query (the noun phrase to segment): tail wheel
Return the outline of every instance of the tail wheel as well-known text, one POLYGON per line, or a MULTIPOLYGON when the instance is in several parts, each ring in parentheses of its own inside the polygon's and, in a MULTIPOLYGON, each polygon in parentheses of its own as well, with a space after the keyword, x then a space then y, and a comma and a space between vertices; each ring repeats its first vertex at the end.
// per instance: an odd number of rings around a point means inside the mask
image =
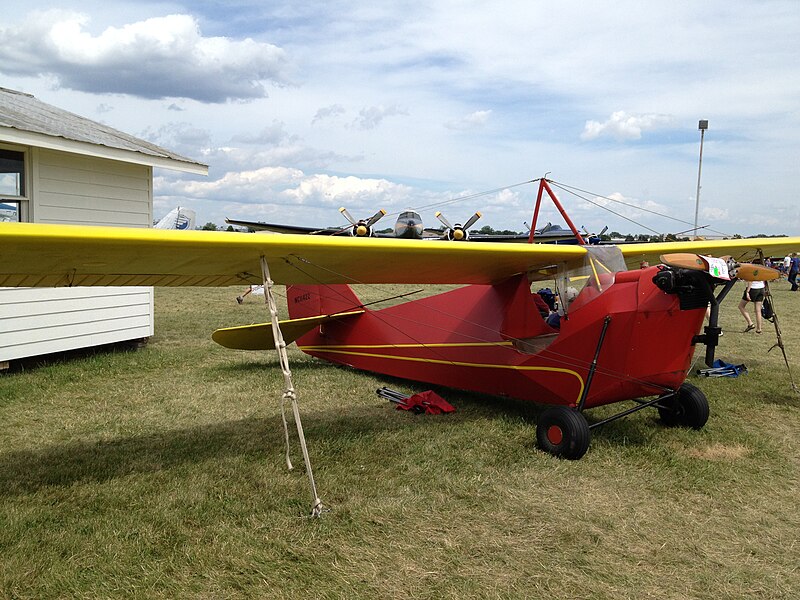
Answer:
POLYGON ((668 426, 679 426, 700 429, 706 424, 710 413, 709 405, 705 395, 698 387, 685 382, 675 393, 664 397, 662 404, 658 409, 661 420, 668 426))
POLYGON ((542 413, 537 422, 537 444, 539 448, 556 456, 572 460, 576 460, 582 457, 588 449, 590 441, 590 435, 588 423, 581 413, 573 409, 563 406, 555 406, 547 409, 542 413))

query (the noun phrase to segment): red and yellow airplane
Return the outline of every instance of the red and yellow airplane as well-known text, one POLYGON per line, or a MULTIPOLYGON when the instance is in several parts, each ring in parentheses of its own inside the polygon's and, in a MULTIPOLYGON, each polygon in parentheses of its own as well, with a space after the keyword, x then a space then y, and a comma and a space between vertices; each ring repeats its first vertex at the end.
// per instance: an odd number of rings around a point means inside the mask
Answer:
MULTIPOLYGON (((665 423, 700 428, 708 417, 708 404, 702 392, 685 381, 697 343, 706 343, 712 356, 719 332, 716 322, 717 303, 728 289, 738 264, 762 255, 780 255, 800 249, 800 237, 744 239, 607 246, 442 242, 428 245, 411 240, 290 235, 262 236, 223 232, 163 230, 13 223, 0 223, 0 286, 223 286, 264 283, 271 310, 272 325, 224 329, 213 334, 218 343, 237 348, 277 348, 285 358, 285 343, 296 340, 300 348, 311 355, 364 370, 456 388, 512 397, 550 405, 537 420, 537 439, 540 447, 554 455, 576 459, 587 451, 591 429, 648 406, 656 407, 665 423), (466 287, 378 311, 364 307, 348 285, 353 284, 461 284, 466 287), (532 299, 531 282, 555 279, 561 300, 560 329, 552 328, 541 316, 532 299), (669 266, 638 267, 643 260, 657 265, 662 254, 678 252, 731 257, 721 273, 710 274, 705 260, 693 265, 677 259, 669 266), (586 409, 627 400, 635 401, 633 407, 590 425, 583 413, 586 409), (290 320, 278 323, 270 285, 287 284, 290 320), (712 323, 700 332, 708 303, 712 305, 712 323)), ((772 278, 771 273, 750 265, 748 278, 772 278)), ((281 362, 288 383, 285 396, 295 400, 288 365, 281 362)), ((312 481, 315 511, 320 506, 312 481)), ((294 413, 302 439, 298 412, 294 413)))

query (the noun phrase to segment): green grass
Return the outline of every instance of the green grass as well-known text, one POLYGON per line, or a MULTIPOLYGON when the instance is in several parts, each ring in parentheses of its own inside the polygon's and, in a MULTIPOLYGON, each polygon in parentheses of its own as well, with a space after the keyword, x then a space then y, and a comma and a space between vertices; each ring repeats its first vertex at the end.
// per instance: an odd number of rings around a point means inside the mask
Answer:
MULTIPOLYGON (((208 336, 214 328, 267 320, 260 297, 237 306, 234 289, 156 290, 156 335, 143 350, 97 352, 31 365, 0 377, 0 597, 17 598, 351 598, 796 598, 800 593, 799 469, 800 396, 790 390, 785 368, 768 324, 763 335, 744 334, 735 291, 721 313, 726 332, 717 356, 749 367, 750 373, 736 379, 689 378, 709 395, 713 414, 700 432, 660 427, 655 411, 645 410, 594 432, 589 453, 576 463, 555 459, 535 449, 534 425, 539 406, 445 389, 442 394, 459 409, 452 416, 415 416, 396 411, 373 393, 381 384, 412 391, 425 387, 334 367, 291 350, 290 357, 320 495, 328 510, 321 519, 309 519, 310 498, 298 448, 293 444, 294 473, 285 470, 279 403, 283 383, 274 354, 234 352, 216 346, 208 336)), ((774 291, 791 362, 800 367, 800 297, 780 281, 774 291)), ((593 414, 609 414, 618 407, 606 407, 593 414)))

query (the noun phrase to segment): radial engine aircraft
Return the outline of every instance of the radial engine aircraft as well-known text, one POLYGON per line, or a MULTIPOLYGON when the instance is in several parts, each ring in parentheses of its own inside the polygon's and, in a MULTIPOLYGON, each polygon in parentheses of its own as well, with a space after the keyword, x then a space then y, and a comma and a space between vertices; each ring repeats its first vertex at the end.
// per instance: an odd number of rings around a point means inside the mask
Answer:
MULTIPOLYGON (((368 237, 460 241, 528 242, 531 234, 471 234, 469 230, 483 215, 478 211, 463 223, 457 222, 453 224, 440 212, 435 213, 436 218, 442 223, 444 229, 424 228, 422 219, 416 210, 407 209, 398 214, 393 230, 389 232, 377 232, 373 226, 387 213, 382 209, 369 218, 357 220, 343 207, 338 210, 350 222, 348 226, 319 228, 242 220, 226 218, 226 223, 247 228, 254 231, 268 231, 274 233, 337 236, 368 237)), ((538 242, 577 244, 577 239, 571 231, 552 224, 548 223, 534 233, 538 242)))
POLYGON ((374 226, 387 212, 381 208, 375 214, 368 218, 355 220, 345 207, 341 207, 339 211, 351 224, 343 227, 332 227, 320 228, 249 221, 226 218, 226 223, 247 228, 256 231, 267 231, 275 233, 335 236, 370 237, 390 237, 404 239, 421 239, 423 235, 423 228, 422 219, 416 211, 410 209, 402 212, 398 215, 394 228, 390 233, 376 232, 374 226))
POLYGON ((230 233, 14 223, 0 223, 0 286, 223 286, 264 283, 271 323, 218 330, 213 339, 226 346, 245 349, 276 348, 287 387, 283 399, 291 399, 312 490, 315 512, 319 509, 285 347, 292 341, 312 356, 355 368, 432 384, 537 402, 548 406, 536 420, 537 445, 556 456, 577 460, 588 450, 591 430, 639 410, 654 406, 665 424, 701 428, 709 417, 708 400, 698 388, 685 382, 697 344, 706 345, 706 361, 712 360, 720 331, 717 322, 718 305, 737 277, 768 280, 774 272, 747 263, 759 254, 780 255, 800 249, 800 237, 715 240, 592 247, 587 245, 422 243, 404 239, 383 240, 301 235, 263 236, 230 233), (465 287, 377 311, 364 305, 348 285, 353 284, 460 284, 465 287), (554 279, 561 301, 560 330, 544 322, 533 301, 530 283, 554 279), (289 319, 279 323, 272 290, 274 284, 288 285, 289 319), (634 405, 602 420, 586 420, 588 409, 629 400, 634 405), (657 264, 662 254, 667 264, 639 269, 641 260, 657 264), (701 331, 708 304, 712 305, 710 323, 701 331), (704 255, 728 256, 717 261, 704 255))

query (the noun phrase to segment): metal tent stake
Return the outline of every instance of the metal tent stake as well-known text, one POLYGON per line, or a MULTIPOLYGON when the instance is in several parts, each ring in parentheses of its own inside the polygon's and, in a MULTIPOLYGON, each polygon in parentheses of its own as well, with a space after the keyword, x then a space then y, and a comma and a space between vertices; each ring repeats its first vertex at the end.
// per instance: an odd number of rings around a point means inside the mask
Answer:
POLYGON ((318 496, 310 460, 305 439, 295 390, 292 382, 285 342, 280 329, 276 304, 272 291, 273 283, 271 279, 267 259, 262 255, 261 260, 261 266, 264 285, 265 299, 270 313, 273 336, 276 349, 278 353, 281 370, 284 378, 285 389, 282 396, 281 411, 286 442, 286 454, 287 466, 291 471, 292 467, 289 455, 289 439, 288 426, 285 415, 285 404, 287 400, 291 401, 292 409, 304 461, 309 481, 312 500, 311 516, 320 516, 323 509, 322 503, 318 496))

